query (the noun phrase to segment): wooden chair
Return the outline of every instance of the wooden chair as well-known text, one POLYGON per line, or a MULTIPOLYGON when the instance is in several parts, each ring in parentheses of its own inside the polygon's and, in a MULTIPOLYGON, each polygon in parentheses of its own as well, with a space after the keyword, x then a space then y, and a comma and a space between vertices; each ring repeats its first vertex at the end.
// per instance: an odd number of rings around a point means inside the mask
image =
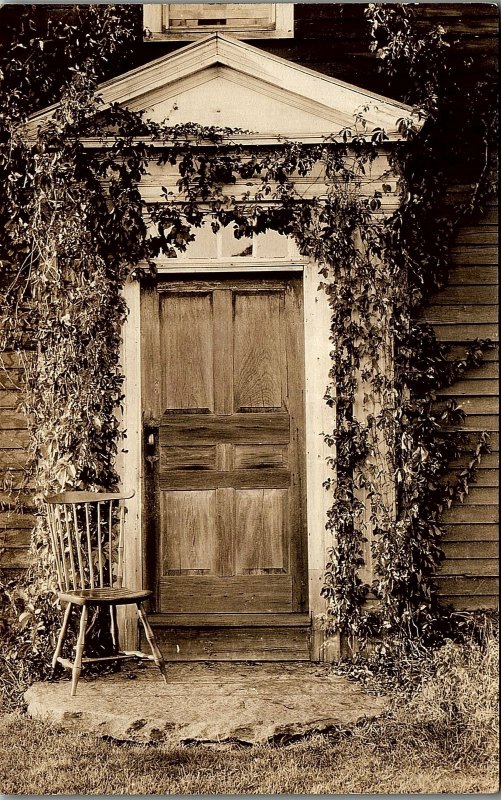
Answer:
POLYGON ((122 585, 125 501, 135 494, 101 493, 77 491, 62 493, 45 498, 52 550, 54 556, 59 587, 58 598, 66 607, 52 663, 53 670, 58 662, 72 671, 71 696, 75 696, 82 665, 94 662, 142 658, 155 661, 167 683, 164 659, 157 645, 142 604, 153 592, 145 590, 130 590, 122 585), (83 658, 89 606, 109 606, 111 635, 115 654, 108 656, 83 658), (116 613, 117 605, 135 605, 153 656, 137 652, 118 652, 118 633, 116 613), (72 606, 81 606, 79 633, 73 661, 60 657, 67 630, 72 606))

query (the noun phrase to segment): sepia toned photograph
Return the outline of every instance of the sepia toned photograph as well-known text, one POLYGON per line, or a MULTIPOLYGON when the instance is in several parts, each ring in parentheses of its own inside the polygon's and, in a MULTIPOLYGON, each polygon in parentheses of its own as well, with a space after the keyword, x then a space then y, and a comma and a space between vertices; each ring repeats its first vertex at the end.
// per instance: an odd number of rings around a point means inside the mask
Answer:
POLYGON ((292 795, 493 794, 499 792, 499 297, 500 7, 493 2, 410 3, 0 3, 0 793, 5 796, 292 795))

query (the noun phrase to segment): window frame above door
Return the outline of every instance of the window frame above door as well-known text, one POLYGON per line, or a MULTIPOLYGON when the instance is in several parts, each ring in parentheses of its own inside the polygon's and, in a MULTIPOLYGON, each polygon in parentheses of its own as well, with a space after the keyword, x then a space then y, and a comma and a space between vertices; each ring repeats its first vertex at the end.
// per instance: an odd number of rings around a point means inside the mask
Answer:
MULTIPOLYGON (((169 4, 158 3, 143 5, 143 17, 144 41, 193 41, 203 38, 209 34, 218 31, 224 34, 230 34, 233 38, 245 40, 252 39, 294 38, 294 3, 280 3, 262 4, 269 6, 271 10, 271 24, 263 27, 227 24, 211 25, 205 24, 198 27, 179 26, 173 27, 170 23, 169 7, 176 4, 169 4)), ((215 12, 215 19, 224 18, 224 14, 218 11, 218 4, 214 2, 215 12)))

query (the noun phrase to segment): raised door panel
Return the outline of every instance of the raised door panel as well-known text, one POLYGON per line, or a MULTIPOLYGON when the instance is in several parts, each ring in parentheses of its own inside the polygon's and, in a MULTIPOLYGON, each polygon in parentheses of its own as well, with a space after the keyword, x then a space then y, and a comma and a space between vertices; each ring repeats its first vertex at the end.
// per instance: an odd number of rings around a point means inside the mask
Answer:
POLYGON ((178 491, 174 492, 162 492, 160 496, 161 548, 162 575, 184 574, 218 574, 218 541, 216 527, 216 496, 214 491, 178 491))
POLYGON ((283 386, 285 379, 284 339, 282 333, 284 298, 284 292, 276 291, 268 293, 236 293, 234 299, 234 343, 233 350, 235 411, 277 410, 283 407, 283 386))
POLYGON ((262 469, 272 467, 288 467, 288 448, 281 444, 277 443, 269 445, 235 445, 233 462, 236 469, 262 469))
POLYGON ((287 489, 254 489, 236 492, 236 527, 235 568, 236 574, 246 575, 261 574, 282 574, 288 572, 287 521, 287 489))
POLYGON ((214 407, 213 376, 213 318, 212 297, 210 293, 176 293, 161 294, 160 305, 160 318, 161 334, 160 339, 161 357, 163 366, 161 391, 163 405, 166 410, 199 410, 212 411, 214 407))

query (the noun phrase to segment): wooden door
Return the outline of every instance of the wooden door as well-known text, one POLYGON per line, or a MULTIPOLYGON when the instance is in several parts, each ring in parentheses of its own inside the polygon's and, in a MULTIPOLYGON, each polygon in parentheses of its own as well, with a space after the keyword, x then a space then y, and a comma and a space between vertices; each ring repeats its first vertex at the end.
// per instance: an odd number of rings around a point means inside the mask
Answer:
POLYGON ((304 458, 302 310, 302 286, 299 278, 258 279, 235 278, 158 282, 154 312, 159 330, 149 346, 155 349, 144 369, 153 371, 150 381, 157 382, 158 442, 155 487, 157 611, 166 614, 280 614, 304 611, 307 597, 303 462, 304 458))

